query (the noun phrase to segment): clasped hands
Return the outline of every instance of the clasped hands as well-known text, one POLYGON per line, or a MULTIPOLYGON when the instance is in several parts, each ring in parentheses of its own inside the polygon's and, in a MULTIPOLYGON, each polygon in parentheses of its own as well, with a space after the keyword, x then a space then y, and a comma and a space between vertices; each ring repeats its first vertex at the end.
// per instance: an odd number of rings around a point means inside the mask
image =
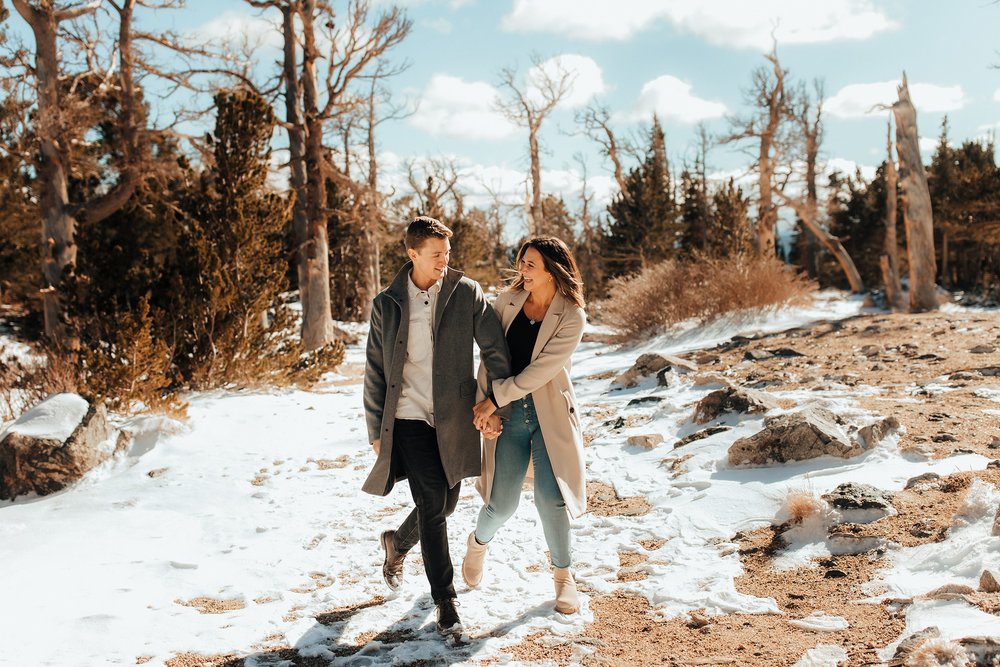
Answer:
POLYGON ((490 399, 486 398, 478 403, 473 407, 473 423, 483 436, 490 439, 497 438, 502 431, 502 421, 500 417, 495 414, 496 407, 490 399))

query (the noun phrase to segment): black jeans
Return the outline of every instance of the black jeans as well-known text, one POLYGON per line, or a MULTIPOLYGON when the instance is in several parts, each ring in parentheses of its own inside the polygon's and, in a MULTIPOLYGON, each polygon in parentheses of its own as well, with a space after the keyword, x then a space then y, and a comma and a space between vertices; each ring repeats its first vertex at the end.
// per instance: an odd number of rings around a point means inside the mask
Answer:
POLYGON ((461 482, 449 488, 440 457, 435 429, 422 420, 396 420, 394 424, 393 451, 406 473, 415 507, 398 528, 394 537, 394 546, 398 552, 404 553, 420 542, 425 571, 435 603, 457 596, 453 585, 454 571, 450 555, 447 528, 447 517, 453 513, 459 497, 461 482))

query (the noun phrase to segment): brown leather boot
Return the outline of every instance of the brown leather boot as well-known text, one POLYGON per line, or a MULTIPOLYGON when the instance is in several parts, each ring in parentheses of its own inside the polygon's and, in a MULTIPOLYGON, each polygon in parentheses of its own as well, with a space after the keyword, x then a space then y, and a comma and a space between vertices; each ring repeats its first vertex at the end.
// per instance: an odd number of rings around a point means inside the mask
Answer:
POLYGON ((563 614, 575 614, 579 609, 579 600, 575 581, 569 568, 554 568, 553 570, 556 599, 555 606, 556 611, 563 614))
POLYGON ((462 575, 465 582, 470 588, 476 588, 481 582, 484 570, 484 562, 488 546, 487 544, 481 544, 476 540, 474 530, 469 536, 467 540, 467 551, 462 564, 462 575))

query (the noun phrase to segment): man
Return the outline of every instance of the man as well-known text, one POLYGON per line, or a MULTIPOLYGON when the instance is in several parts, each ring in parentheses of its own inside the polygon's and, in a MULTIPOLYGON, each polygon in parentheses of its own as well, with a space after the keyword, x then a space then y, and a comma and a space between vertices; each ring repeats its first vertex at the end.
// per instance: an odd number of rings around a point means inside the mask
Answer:
POLYGON ((491 382, 510 375, 509 356, 500 322, 476 282, 449 268, 451 230, 436 219, 421 216, 410 222, 404 239, 409 259, 389 286, 375 297, 372 308, 364 389, 364 399, 369 439, 378 458, 363 487, 366 492, 385 496, 397 480, 407 478, 415 507, 398 528, 381 533, 380 540, 385 556, 382 575, 390 589, 400 587, 405 555, 419 540, 426 574, 437 609, 437 630, 443 634, 461 633, 462 627, 457 613, 446 521, 457 503, 462 479, 481 474, 480 435, 472 421, 477 385, 473 367, 473 339, 477 344, 491 382))

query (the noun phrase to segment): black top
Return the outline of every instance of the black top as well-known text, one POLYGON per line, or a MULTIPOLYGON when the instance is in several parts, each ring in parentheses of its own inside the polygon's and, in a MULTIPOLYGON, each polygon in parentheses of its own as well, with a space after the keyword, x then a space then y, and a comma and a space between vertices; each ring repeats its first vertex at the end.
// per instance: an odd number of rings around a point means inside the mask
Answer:
POLYGON ((540 322, 529 320, 522 308, 507 330, 506 337, 511 359, 511 369, 513 376, 521 373, 530 363, 533 350, 537 339, 540 322))

